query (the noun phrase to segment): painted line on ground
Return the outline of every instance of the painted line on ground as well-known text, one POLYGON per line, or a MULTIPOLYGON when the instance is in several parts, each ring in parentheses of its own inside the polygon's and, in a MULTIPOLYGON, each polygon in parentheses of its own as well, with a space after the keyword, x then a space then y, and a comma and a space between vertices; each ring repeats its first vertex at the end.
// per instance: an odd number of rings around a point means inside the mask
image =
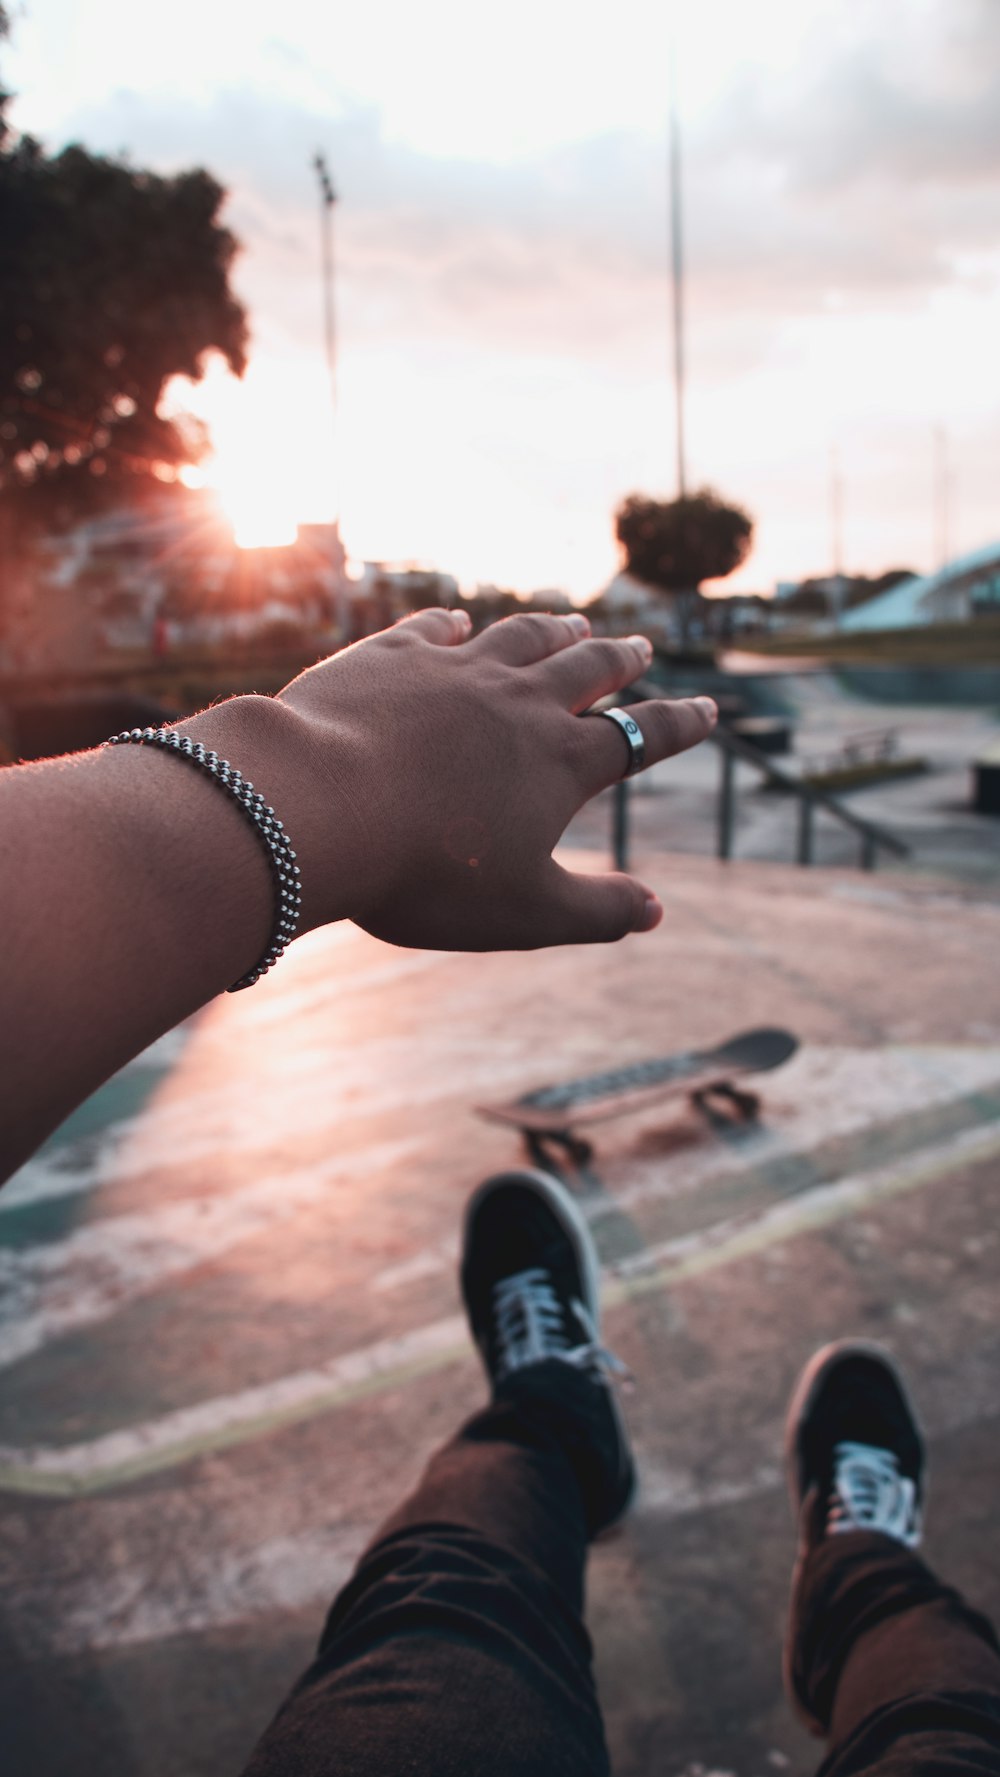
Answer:
POLYGON ((0 1447, 0 1490, 58 1496, 97 1491, 254 1438, 375 1394, 470 1354, 465 1318, 456 1314, 400 1336, 379 1341, 312 1368, 166 1414, 145 1423, 72 1446, 21 1450, 0 1447))
MULTIPOLYGON (((210 1516, 187 1529, 183 1560, 156 1570, 156 1585, 151 1585, 149 1560, 98 1562, 78 1576, 55 1583, 44 1577, 44 1615, 51 1652, 63 1654, 142 1645, 180 1634, 209 1633, 285 1612, 324 1609, 349 1576, 360 1553, 377 1532, 380 1514, 397 1502, 373 1500, 367 1517, 308 1526, 249 1545, 237 1534, 220 1547, 217 1521, 210 1516)), ((766 1459, 732 1477, 664 1465, 638 1451, 639 1489, 629 1521, 661 1524, 762 1500, 786 1490, 783 1465, 766 1459)), ((941 1407, 923 1425, 931 1441, 998 1417, 1000 1401, 995 1365, 989 1364, 977 1375, 962 1372, 942 1414, 941 1407)), ((781 1433, 773 1427, 775 1447, 781 1433)))
MULTIPOLYGON (((697 1146, 685 1147, 677 1158, 627 1156, 628 1184, 615 1179, 605 1194, 582 1197, 579 1206, 599 1239, 601 1224, 648 1204, 704 1195, 745 1175, 762 1174, 766 1166, 798 1161, 807 1169, 834 1143, 868 1142, 877 1129, 918 1117, 922 1126, 911 1146, 925 1148, 941 1131, 927 1126, 936 1111, 945 1122, 960 1114, 969 1127, 982 1128, 1000 1119, 1000 1049, 956 1045, 896 1048, 883 1052, 835 1047, 811 1048, 797 1056, 774 1082, 768 1082, 766 1119, 739 1132, 739 1140, 731 1145, 708 1134, 697 1146)), ((372 1276, 370 1290, 389 1293, 434 1275, 453 1275, 457 1261, 457 1235, 434 1242, 372 1276)), ((839 1169, 852 1162, 841 1154, 839 1169)))
POLYGON ((719 1142, 706 1151, 687 1150, 681 1166, 667 1169, 657 1157, 629 1165, 633 1181, 614 1191, 613 1200, 594 1206, 591 1220, 632 1210, 658 1198, 702 1191, 709 1179, 801 1155, 842 1138, 861 1134, 891 1120, 938 1111, 946 1113, 964 1098, 979 1101, 978 1124, 993 1123, 1000 1109, 1000 1051, 996 1047, 907 1045, 878 1050, 814 1045, 801 1052, 771 1080, 762 1080, 765 1108, 761 1124, 741 1133, 738 1145, 728 1148, 719 1142))
MULTIPOLYGON (((324 1203, 333 1185, 357 1177, 359 1161, 353 1154, 259 1179, 234 1189, 163 1204, 149 1210, 95 1220, 57 1242, 0 1250, 0 1286, 4 1307, 0 1323, 0 1369, 26 1358, 60 1336, 102 1323, 152 1291, 228 1253, 246 1241, 282 1227, 312 1205, 324 1203)), ((365 1177, 373 1177, 410 1161, 424 1144, 418 1138, 384 1143, 365 1151, 365 1177)))
POLYGON ((623 1258, 613 1269, 613 1280, 604 1295, 608 1305, 683 1280, 751 1256, 785 1240, 830 1226, 857 1211, 933 1182, 946 1171, 1000 1154, 1000 1129, 996 1125, 963 1130, 945 1140, 919 1149, 906 1157, 831 1183, 816 1185, 798 1195, 742 1217, 736 1216, 623 1258))
MULTIPOLYGON (((103 1187, 154 1184, 174 1200, 215 1175, 221 1163, 231 1170, 238 1160, 247 1170, 276 1164, 270 1154, 287 1152, 289 1129, 297 1142, 342 1149, 346 1132, 360 1125, 380 1126, 389 1118, 404 1129, 414 1114, 424 1120, 433 1105, 443 1103, 452 1117, 456 1091, 450 1053, 444 1053, 439 1081, 406 1088, 412 1039, 373 1040, 346 1057, 327 1046, 299 1047, 293 1055, 279 1052, 277 1032, 272 1055, 255 1054, 253 1066, 206 1086, 194 1086, 151 1101, 134 1117, 107 1124, 98 1137, 35 1155, 0 1190, 0 1217, 45 1202, 88 1194, 98 1199, 103 1187)), ((516 1055, 471 1057, 453 1044, 471 1100, 520 1090, 524 1077, 523 1061, 516 1055)), ((356 1164, 365 1165, 364 1147, 355 1147, 356 1164)))
MULTIPOLYGON (((68 1447, 0 1448, 0 1491, 56 1497, 97 1492, 330 1412, 472 1356, 464 1318, 457 1314, 351 1352, 322 1365, 68 1447)), ((607 1282, 603 1298, 607 1307, 727 1266, 783 1242, 833 1225, 855 1212, 930 1184, 950 1171, 1000 1154, 1000 1128, 967 1130, 894 1163, 811 1189, 744 1218, 731 1217, 697 1233, 680 1237, 625 1260, 607 1282)))
MULTIPOLYGON (((883 1050, 810 1044, 764 1087, 770 1120, 745 1135, 737 1152, 714 1142, 705 1152, 686 1151, 682 1170, 656 1159, 632 1164, 634 1179, 603 1211, 630 1210, 649 1200, 699 1189, 708 1173, 744 1166, 752 1155, 762 1160, 863 1128, 873 1121, 930 1109, 962 1096, 1000 1097, 1000 1046, 955 1043, 951 1045, 892 1045, 883 1050)), ((136 1117, 107 1126, 96 1143, 89 1137, 77 1153, 72 1143, 36 1155, 0 1191, 0 1217, 44 1202, 86 1194, 98 1205, 102 1187, 134 1185, 152 1176, 176 1204, 203 1178, 212 1180, 222 1159, 230 1167, 236 1157, 258 1167, 269 1140, 261 1116, 261 1071, 252 1069, 237 1077, 147 1105, 136 1117)), ((348 1127, 390 1116, 404 1122, 408 1099, 400 1090, 409 1045, 409 1041, 369 1044, 357 1057, 338 1056, 335 1092, 316 1090, 332 1064, 327 1045, 257 1058, 266 1075, 267 1122, 279 1132, 281 1146, 289 1127, 301 1136, 329 1129, 332 1141, 341 1142, 348 1127)), ((463 1053, 463 1077, 469 1102, 520 1091, 527 1085, 523 1056, 513 1052, 472 1058, 463 1053)), ((422 1087, 418 1107, 422 1115, 435 1100, 454 1101, 454 1087, 446 1068, 437 1088, 422 1087)))

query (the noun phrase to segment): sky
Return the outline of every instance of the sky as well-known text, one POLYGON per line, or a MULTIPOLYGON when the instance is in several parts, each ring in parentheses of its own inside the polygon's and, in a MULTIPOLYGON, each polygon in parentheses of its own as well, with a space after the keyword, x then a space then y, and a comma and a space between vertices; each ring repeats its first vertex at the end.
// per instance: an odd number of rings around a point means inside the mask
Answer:
POLYGON ((727 587, 759 590, 836 566, 833 479, 840 485, 842 566, 851 573, 938 565, 944 485, 950 555, 1000 537, 1000 0, 755 0, 702 0, 671 12, 669 0, 511 0, 488 10, 457 0, 316 5, 314 0, 177 0, 155 9, 115 0, 15 0, 3 81, 17 92, 12 121, 56 150, 70 139, 166 173, 205 164, 230 192, 224 218, 243 244, 233 280, 252 324, 251 368, 239 386, 215 363, 199 385, 169 392, 209 421, 217 451, 207 470, 241 520, 272 530, 338 513, 351 558, 421 562, 474 582, 592 595, 619 567, 612 512, 630 491, 669 499, 676 491, 669 265, 668 113, 673 55, 682 133, 688 365, 688 477, 747 507, 757 521, 753 554, 727 587), (321 148, 334 174, 338 398, 335 428, 323 352, 318 193, 310 161, 321 148))

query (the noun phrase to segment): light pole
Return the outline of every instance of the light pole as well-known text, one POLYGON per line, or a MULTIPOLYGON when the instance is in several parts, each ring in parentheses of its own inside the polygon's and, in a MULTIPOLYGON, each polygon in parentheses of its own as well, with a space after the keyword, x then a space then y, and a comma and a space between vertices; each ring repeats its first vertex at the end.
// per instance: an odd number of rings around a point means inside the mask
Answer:
MULTIPOLYGON (((331 180, 325 156, 317 150, 312 163, 318 179, 320 194, 320 224, 325 346, 328 370, 335 453, 337 444, 337 406, 336 339, 334 296, 333 211, 337 196, 331 180)), ((339 503, 335 484, 334 519, 339 519, 339 503)))
POLYGON ((337 198, 325 156, 317 150, 312 163, 319 184, 320 204, 320 235, 323 293, 324 336, 328 371, 332 429, 333 528, 334 534, 330 556, 333 596, 339 634, 342 639, 350 635, 350 604, 345 574, 345 558, 340 537, 340 507, 338 465, 339 430, 338 421, 336 338, 334 295, 333 211, 337 198))

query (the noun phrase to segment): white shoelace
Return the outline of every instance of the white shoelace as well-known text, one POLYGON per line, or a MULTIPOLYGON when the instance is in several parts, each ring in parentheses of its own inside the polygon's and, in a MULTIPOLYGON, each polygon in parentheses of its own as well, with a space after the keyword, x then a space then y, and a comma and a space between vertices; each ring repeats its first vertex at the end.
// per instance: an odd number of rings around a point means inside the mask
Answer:
POLYGON ((550 1274, 542 1268, 531 1268, 498 1281, 494 1287, 497 1346, 497 1380, 528 1365, 555 1358, 578 1367, 628 1377, 628 1369, 616 1356, 601 1345, 593 1318, 580 1300, 574 1297, 569 1304, 587 1339, 574 1346, 570 1342, 564 1309, 554 1290, 550 1274))
POLYGON ((827 1534, 836 1534, 860 1529, 883 1532, 911 1549, 920 1543, 921 1527, 914 1480, 899 1473, 897 1457, 890 1451, 854 1442, 844 1442, 836 1445, 833 1495, 827 1522, 827 1534))

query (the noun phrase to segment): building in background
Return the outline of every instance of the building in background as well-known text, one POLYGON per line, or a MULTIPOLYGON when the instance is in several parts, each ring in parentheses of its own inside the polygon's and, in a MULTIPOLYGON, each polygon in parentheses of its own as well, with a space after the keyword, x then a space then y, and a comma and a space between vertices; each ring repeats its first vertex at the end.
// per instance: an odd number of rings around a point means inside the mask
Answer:
POLYGON ((111 662, 161 657, 188 647, 223 647, 230 642, 267 641, 284 644, 313 635, 329 646, 348 638, 349 590, 343 546, 336 525, 301 526, 295 542, 280 548, 240 549, 210 494, 173 487, 152 505, 114 510, 34 545, 29 570, 18 577, 15 597, 7 598, 0 625, 0 675, 86 674, 111 662))
POLYGON ((1000 543, 994 543, 954 559, 932 575, 912 577, 884 594, 844 613, 840 625, 845 631, 882 630, 947 622, 970 622, 989 613, 1000 615, 1000 543))

